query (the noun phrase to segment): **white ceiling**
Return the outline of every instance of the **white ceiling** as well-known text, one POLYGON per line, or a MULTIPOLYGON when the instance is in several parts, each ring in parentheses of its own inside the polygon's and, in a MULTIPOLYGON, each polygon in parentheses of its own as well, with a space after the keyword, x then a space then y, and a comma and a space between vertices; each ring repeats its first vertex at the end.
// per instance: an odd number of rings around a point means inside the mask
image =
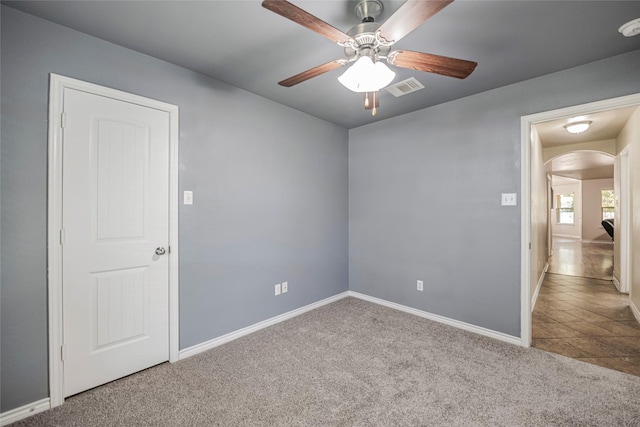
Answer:
MULTIPOLYGON (((639 107, 634 106, 624 108, 609 110, 577 117, 571 117, 540 123, 534 125, 538 133, 543 148, 550 148, 588 142, 616 139, 622 129, 628 121, 634 110, 639 107), (571 134, 563 127, 570 121, 592 121, 591 127, 581 134, 571 134)), ((583 180, 590 179, 596 179, 613 178, 614 170, 614 161, 613 157, 604 153, 591 151, 574 151, 554 158, 545 165, 547 171, 556 176, 583 180)))
POLYGON ((628 107, 601 112, 540 123, 535 125, 544 148, 548 148, 577 143, 615 139, 629 119, 632 113, 636 107, 628 107), (591 125, 587 131, 579 134, 571 134, 563 127, 571 121, 592 121, 591 125))
MULTIPOLYGON (((399 42, 395 47, 477 61, 478 66, 471 76, 464 80, 397 68, 396 82, 414 76, 426 87, 422 90, 397 99, 383 90, 377 117, 363 109, 361 94, 351 92, 338 83, 339 69, 289 88, 280 87, 277 82, 300 72, 343 56, 343 49, 324 38, 261 7, 260 0, 242 1, 3 1, 9 6, 198 72, 347 128, 355 127, 509 84, 580 65, 640 48, 640 37, 626 38, 617 33, 621 25, 640 16, 640 1, 603 1, 457 0, 399 42)), ((345 32, 358 23, 353 13, 354 0, 302 1, 294 0, 295 4, 345 32)), ((383 0, 385 11, 378 21, 387 19, 403 2, 383 0)))
POLYGON ((612 178, 614 173, 613 157, 600 152, 583 152, 572 152, 557 157, 550 161, 548 165, 548 169, 553 175, 582 180, 612 178))

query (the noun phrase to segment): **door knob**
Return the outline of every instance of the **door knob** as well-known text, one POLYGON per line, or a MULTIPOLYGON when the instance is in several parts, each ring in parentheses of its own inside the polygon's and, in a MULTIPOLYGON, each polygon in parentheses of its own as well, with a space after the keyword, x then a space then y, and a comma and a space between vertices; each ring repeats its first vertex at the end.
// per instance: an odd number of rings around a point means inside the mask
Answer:
POLYGON ((164 255, 166 253, 165 248, 161 247, 157 247, 159 248, 156 248, 155 253, 157 255, 164 255))

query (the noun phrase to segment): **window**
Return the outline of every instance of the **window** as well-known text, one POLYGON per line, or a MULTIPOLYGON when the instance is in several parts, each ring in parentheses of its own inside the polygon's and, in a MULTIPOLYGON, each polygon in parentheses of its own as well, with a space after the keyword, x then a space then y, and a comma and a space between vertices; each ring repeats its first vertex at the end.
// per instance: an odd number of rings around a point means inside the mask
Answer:
POLYGON ((601 190, 601 202, 602 220, 609 219, 614 219, 614 212, 615 208, 614 201, 614 191, 609 189, 605 190, 601 190))
POLYGON ((568 194, 560 194, 556 196, 556 220, 558 224, 574 224, 574 193, 570 193, 568 194))

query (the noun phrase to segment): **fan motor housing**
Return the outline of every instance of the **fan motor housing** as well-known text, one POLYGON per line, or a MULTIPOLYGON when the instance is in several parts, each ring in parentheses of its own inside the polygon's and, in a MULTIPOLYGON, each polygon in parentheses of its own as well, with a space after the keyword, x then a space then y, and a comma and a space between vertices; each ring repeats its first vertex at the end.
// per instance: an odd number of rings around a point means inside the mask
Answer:
POLYGON ((356 59, 361 51, 368 50, 372 51, 376 57, 383 57, 387 55, 390 49, 389 46, 380 45, 378 40, 376 37, 376 32, 382 24, 375 22, 364 22, 351 28, 347 33, 354 41, 354 46, 346 46, 344 50, 345 54, 349 60, 356 59))
POLYGON ((382 2, 378 0, 361 0, 356 6, 354 11, 357 17, 363 22, 373 22, 381 14, 384 9, 382 2))

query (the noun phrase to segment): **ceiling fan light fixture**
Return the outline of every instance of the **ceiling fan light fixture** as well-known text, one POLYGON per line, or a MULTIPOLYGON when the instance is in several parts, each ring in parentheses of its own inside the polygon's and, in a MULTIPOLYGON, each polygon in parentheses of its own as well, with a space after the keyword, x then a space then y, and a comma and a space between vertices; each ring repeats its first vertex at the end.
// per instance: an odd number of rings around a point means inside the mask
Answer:
POLYGON ((381 62, 375 62, 368 56, 362 56, 338 78, 339 82, 348 89, 355 92, 375 92, 387 86, 395 77, 395 72, 389 69, 386 65, 381 62))
POLYGON ((573 134, 578 134, 583 132, 587 130, 590 126, 592 122, 590 121, 579 121, 577 122, 572 122, 565 125, 564 126, 565 129, 569 132, 573 134))

